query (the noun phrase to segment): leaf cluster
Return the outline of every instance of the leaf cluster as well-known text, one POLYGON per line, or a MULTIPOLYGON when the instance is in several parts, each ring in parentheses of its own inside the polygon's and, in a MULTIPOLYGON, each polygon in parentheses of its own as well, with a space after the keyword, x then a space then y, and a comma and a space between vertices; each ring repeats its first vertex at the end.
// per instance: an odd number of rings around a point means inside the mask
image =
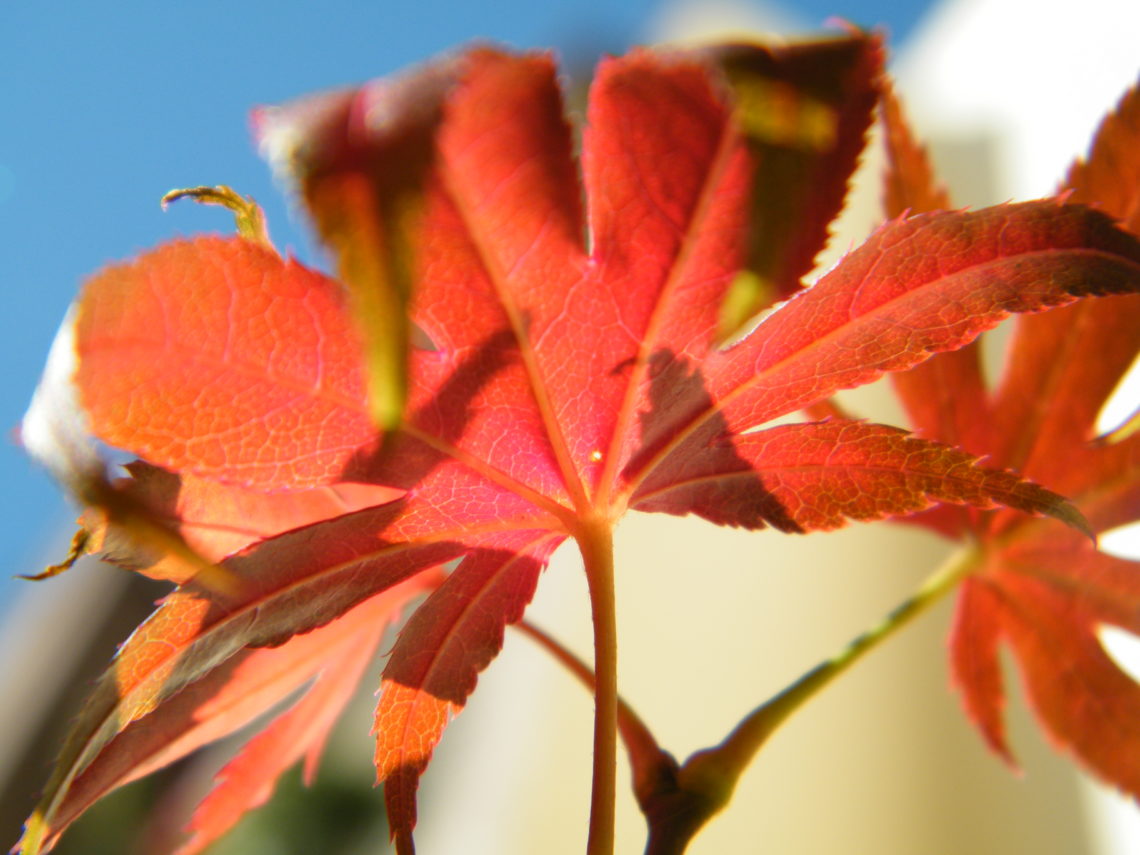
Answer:
POLYGON ((1134 796, 1140 795, 1140 688, 1103 652, 1096 635, 1104 623, 1140 633, 1140 577, 1136 564, 1098 552, 1092 535, 1140 518, 1140 435, 1096 435, 1097 413, 1140 349, 1140 95, 1132 89, 1053 199, 954 212, 887 86, 879 39, 857 33, 787 47, 725 46, 692 51, 638 50, 598 66, 578 156, 551 57, 474 47, 388 80, 259 112, 262 144, 291 179, 337 266, 335 279, 276 253, 252 204, 226 188, 177 191, 235 207, 243 235, 174 241, 92 277, 67 320, 23 429, 25 442, 87 506, 77 547, 176 586, 122 647, 80 714, 21 845, 26 855, 46 850, 100 796, 240 727, 300 690, 300 697, 247 743, 193 817, 183 855, 200 851, 270 794, 279 775, 299 760, 311 779, 329 729, 362 678, 387 627, 402 625, 381 680, 374 756, 399 852, 413 852, 417 784, 448 721, 459 713, 512 623, 532 634, 597 693, 591 852, 611 846, 614 726, 626 743, 653 853, 678 852, 717 809, 767 737, 801 703, 930 601, 960 585, 950 662, 968 713, 997 753, 1012 758, 1003 731, 999 645, 1012 647, 1043 727, 1086 766, 1134 796), (968 548, 883 626, 752 713, 720 744, 678 763, 616 694, 612 529, 628 510, 699 516, 719 525, 802 533, 884 518, 928 527, 968 548), (551 553, 569 539, 578 544, 590 584, 597 640, 593 670, 522 618, 551 553), (813 285, 805 287, 878 109, 889 151, 884 225, 813 285), (912 431, 844 414, 831 395, 891 373, 912 431), (991 387, 979 366, 978 334, 1021 313, 1000 382, 991 387), (108 473, 94 439, 138 457, 120 477, 108 473))

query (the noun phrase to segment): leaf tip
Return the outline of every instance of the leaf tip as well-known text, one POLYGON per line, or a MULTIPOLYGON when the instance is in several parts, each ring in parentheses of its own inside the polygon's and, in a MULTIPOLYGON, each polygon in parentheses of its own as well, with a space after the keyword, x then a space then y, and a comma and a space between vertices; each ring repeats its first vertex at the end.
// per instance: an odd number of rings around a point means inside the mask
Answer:
POLYGON ((1051 507, 1044 508, 1044 513, 1064 523, 1085 535, 1095 546, 1097 542, 1096 534, 1088 521, 1076 506, 1061 497, 1058 497, 1051 507))

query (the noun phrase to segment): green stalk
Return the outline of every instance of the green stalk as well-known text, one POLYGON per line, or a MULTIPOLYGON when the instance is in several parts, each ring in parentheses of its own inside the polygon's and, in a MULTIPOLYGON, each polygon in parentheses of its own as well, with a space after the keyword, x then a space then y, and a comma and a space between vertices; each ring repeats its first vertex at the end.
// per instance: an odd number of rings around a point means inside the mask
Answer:
POLYGON ((174 189, 165 194, 160 201, 163 211, 172 202, 182 198, 190 198, 202 204, 220 205, 230 210, 233 214, 237 231, 242 238, 261 245, 267 249, 276 252, 269 236, 263 212, 252 197, 244 197, 228 186, 219 185, 215 187, 203 186, 174 189))
POLYGON ((684 788, 701 792, 723 805, 727 802, 738 779, 763 744, 782 723, 804 704, 865 656, 940 600, 977 566, 982 553, 976 548, 969 548, 956 553, 924 581, 916 591, 881 620, 848 643, 839 653, 807 672, 785 689, 750 713, 720 745, 694 754, 682 767, 680 781, 684 788))
POLYGON ((617 722, 618 703, 617 684, 617 639, 612 530, 608 520, 592 520, 585 523, 575 537, 583 557, 590 595, 594 632, 595 709, 593 774, 587 855, 612 855, 614 848, 616 784, 617 722))

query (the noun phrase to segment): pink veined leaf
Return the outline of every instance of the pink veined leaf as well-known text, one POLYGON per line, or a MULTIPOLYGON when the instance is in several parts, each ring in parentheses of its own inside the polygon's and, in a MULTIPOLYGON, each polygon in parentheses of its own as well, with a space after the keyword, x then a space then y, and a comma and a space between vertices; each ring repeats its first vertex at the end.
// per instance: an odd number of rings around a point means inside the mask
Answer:
POLYGON ((378 638, 360 638, 360 644, 334 651, 340 654, 318 678, 302 700, 270 724, 247 744, 240 755, 220 771, 218 784, 196 811, 188 828, 194 836, 177 851, 177 855, 191 855, 202 851, 237 823, 246 812, 264 804, 271 797, 278 776, 304 756, 304 782, 309 785, 316 775, 316 764, 329 731, 358 685, 362 673, 372 658, 378 638))
POLYGON ((1039 311, 1072 302, 1076 297, 1130 293, 1140 264, 1134 241, 1114 228, 1110 220, 1087 210, 1046 200, 962 213, 931 213, 887 224, 808 291, 769 317, 749 338, 731 350, 707 357, 709 384, 725 418, 732 427, 760 424, 838 390, 870 381, 883 372, 911 367, 935 352, 956 349, 1015 312, 1039 311))

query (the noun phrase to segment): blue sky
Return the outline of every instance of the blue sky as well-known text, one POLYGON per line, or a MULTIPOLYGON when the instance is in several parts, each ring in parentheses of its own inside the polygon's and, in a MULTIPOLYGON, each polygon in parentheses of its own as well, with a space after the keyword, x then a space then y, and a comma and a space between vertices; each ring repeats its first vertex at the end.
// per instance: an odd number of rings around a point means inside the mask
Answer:
MULTIPOLYGON (((493 39, 520 47, 551 46, 572 57, 588 46, 615 53, 644 37, 659 1, 546 3, 520 0, 476 3, 439 0, 364 3, 328 0, 319 6, 278 0, 167 2, 125 0, 113 4, 61 2, 0 3, 0 95, 3 117, 0 136, 0 253, 6 306, 0 314, 0 481, 3 485, 0 524, 4 561, 0 568, 0 602, 9 603, 17 591, 12 574, 37 571, 46 559, 58 560, 72 513, 59 490, 16 446, 13 432, 30 398, 56 328, 81 280, 108 262, 129 256, 173 235, 229 229, 225 214, 183 203, 162 214, 157 199, 171 187, 227 182, 264 205, 276 244, 312 257, 304 226, 292 217, 250 142, 247 116, 251 106, 283 101, 300 94, 382 75, 473 38, 493 39)), ((930 3, 924 0, 803 0, 781 5, 811 26, 835 14, 865 25, 886 23, 896 42, 906 37, 930 3)))

